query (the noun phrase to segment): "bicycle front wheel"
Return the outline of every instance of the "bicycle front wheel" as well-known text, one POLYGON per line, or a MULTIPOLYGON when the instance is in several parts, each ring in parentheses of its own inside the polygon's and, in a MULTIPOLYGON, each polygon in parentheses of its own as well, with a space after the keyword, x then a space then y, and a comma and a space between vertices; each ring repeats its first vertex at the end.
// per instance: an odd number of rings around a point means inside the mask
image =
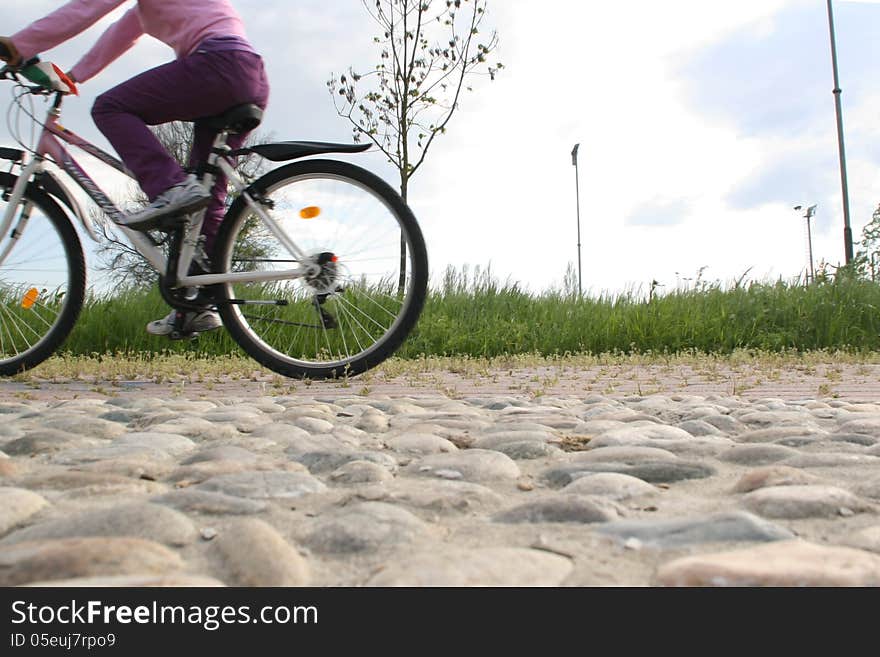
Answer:
POLYGON ((293 270, 308 264, 313 272, 304 278, 256 283, 231 283, 220 286, 216 296, 222 319, 231 336, 250 356, 273 371, 291 377, 319 379, 358 375, 394 354, 415 325, 424 304, 428 278, 427 253, 416 219, 398 194, 378 176, 349 163, 327 160, 308 160, 277 168, 256 181, 250 188, 276 225, 269 226, 240 198, 232 205, 220 229, 214 251, 215 272, 267 272, 293 270), (289 240, 305 253, 305 260, 295 257, 283 242, 289 240))
MULTIPOLYGON (((15 213, 11 229, 0 243, 0 354, 0 375, 9 376, 36 366, 52 355, 70 333, 82 308, 85 291, 85 264, 81 244, 74 228, 64 213, 50 197, 39 189, 30 188, 15 213)), ((11 191, 17 179, 12 174, 0 173, 0 190, 11 191)), ((4 216, 9 205, 7 201, 0 201, 0 217, 4 216)))

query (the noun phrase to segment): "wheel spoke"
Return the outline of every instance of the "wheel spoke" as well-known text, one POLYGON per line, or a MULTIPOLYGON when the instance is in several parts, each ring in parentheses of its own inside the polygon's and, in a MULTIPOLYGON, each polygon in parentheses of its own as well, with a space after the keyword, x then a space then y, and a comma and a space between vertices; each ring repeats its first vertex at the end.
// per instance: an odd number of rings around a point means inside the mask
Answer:
MULTIPOLYGON (((44 206, 42 202, 28 199, 31 211, 27 225, 15 224, 16 240, 4 240, 3 248, 13 245, 0 267, 0 374, 8 375, 36 365, 48 358, 70 331, 83 303, 85 287, 85 266, 76 232, 63 212, 52 206, 44 206)), ((14 177, 6 173, 0 173, 0 182, 5 187, 13 185, 14 177)), ((0 215, 6 212, 8 204, 0 200, 0 215)))
MULTIPOLYGON (((326 377, 346 371, 357 373, 391 355, 418 318, 423 303, 427 279, 427 266, 421 234, 413 216, 393 190, 375 176, 346 163, 310 160, 275 169, 255 184, 273 203, 272 215, 280 229, 308 258, 296 264, 314 266, 315 278, 271 283, 235 283, 224 286, 226 299, 277 299, 288 303, 259 311, 219 305, 233 338, 249 353, 274 370, 293 376, 326 377), (400 242, 402 234, 410 245, 405 276, 409 282, 403 294, 391 294, 400 278, 400 242)), ((218 262, 228 270, 268 272, 290 268, 293 261, 283 253, 274 235, 258 228, 249 209, 238 203, 222 225, 217 247, 218 262)))

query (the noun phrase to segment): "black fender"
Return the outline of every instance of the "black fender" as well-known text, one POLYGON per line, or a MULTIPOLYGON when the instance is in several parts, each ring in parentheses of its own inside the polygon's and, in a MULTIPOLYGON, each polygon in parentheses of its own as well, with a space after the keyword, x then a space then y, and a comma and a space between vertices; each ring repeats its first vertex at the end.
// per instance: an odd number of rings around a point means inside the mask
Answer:
POLYGON ((24 155, 24 151, 17 149, 13 149, 4 147, 0 147, 0 159, 8 160, 14 162, 22 162, 24 155))
POLYGON ((266 159, 277 162, 330 153, 346 153, 351 154, 365 152, 371 148, 371 144, 347 144, 306 141, 289 141, 283 142, 256 145, 229 152, 229 156, 239 156, 254 153, 266 159))

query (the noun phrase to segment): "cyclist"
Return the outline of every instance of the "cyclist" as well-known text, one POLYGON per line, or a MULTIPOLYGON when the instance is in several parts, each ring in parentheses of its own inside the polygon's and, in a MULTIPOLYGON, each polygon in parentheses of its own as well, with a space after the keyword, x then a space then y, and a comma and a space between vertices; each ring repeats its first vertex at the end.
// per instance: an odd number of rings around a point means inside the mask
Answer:
MULTIPOLYGON (((175 51, 176 60, 145 72, 96 97, 92 110, 93 119, 150 199, 148 207, 127 216, 119 223, 135 230, 149 230, 162 217, 206 208, 202 231, 208 258, 225 210, 227 179, 219 173, 212 190, 207 190, 175 161, 146 126, 176 121, 196 121, 190 165, 208 158, 216 132, 197 119, 218 115, 238 104, 253 103, 265 109, 270 91, 262 59, 249 42, 240 16, 228 0, 136 0, 136 4, 108 29, 67 75, 75 82, 85 83, 132 47, 144 33, 157 38, 175 51)), ((13 67, 78 35, 128 0, 70 0, 58 9, 10 37, 0 37, 11 56, 2 58, 13 67)), ((183 331, 196 333, 214 329, 223 325, 214 309, 189 313, 184 318, 183 331)), ((166 317, 147 324, 148 333, 165 336, 173 331, 176 310, 166 317)), ((245 142, 247 134, 230 135, 228 144, 235 149, 245 142)))

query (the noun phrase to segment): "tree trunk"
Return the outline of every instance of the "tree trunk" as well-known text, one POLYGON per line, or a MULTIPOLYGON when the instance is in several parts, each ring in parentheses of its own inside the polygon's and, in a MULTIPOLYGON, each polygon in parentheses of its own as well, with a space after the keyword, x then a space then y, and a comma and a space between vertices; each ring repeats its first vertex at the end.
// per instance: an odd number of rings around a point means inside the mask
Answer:
MULTIPOLYGON (((403 227, 401 227, 400 250, 400 267, 398 287, 398 292, 401 296, 405 293, 406 281, 407 247, 403 227)), ((407 203, 408 180, 403 173, 401 176, 401 196, 404 202, 407 203)))

